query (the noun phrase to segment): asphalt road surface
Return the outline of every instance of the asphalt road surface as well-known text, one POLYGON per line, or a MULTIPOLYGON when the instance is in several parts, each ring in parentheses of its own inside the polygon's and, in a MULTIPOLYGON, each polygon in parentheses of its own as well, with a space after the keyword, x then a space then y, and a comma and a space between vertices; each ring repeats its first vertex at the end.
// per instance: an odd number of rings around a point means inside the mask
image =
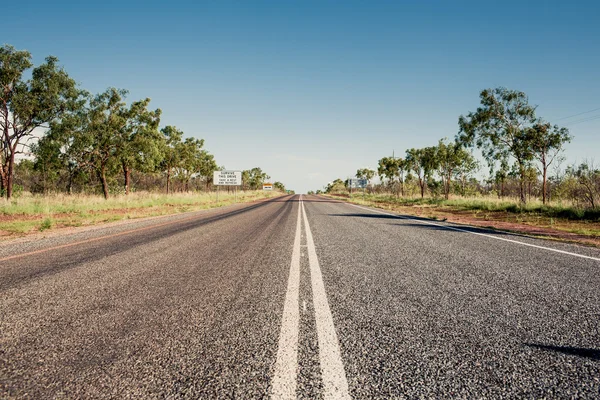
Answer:
POLYGON ((40 239, 0 245, 0 398, 329 398, 598 398, 600 394, 600 250, 438 222, 398 216, 314 196, 286 196, 274 200, 117 225, 40 239))

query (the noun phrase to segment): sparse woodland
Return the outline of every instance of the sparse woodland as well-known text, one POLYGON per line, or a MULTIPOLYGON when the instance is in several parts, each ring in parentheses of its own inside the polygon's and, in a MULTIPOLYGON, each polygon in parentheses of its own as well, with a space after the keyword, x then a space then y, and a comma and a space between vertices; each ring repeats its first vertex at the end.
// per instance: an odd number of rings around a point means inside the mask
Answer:
MULTIPOLYGON (((453 198, 455 202, 462 199, 498 197, 505 200, 515 199, 513 208, 524 208, 528 202, 540 202, 544 207, 554 204, 566 205, 572 215, 589 216, 596 220, 600 215, 600 168, 591 160, 571 165, 565 165, 564 148, 573 139, 567 128, 552 124, 537 116, 525 93, 504 88, 482 90, 480 94, 480 107, 475 111, 459 117, 458 132, 453 140, 443 139, 433 146, 406 150, 404 157, 384 157, 379 160, 377 171, 364 168, 356 171, 356 177, 369 180, 368 193, 372 194, 393 195, 408 202, 429 203, 453 198), (379 178, 377 183, 371 182, 377 174, 379 178), (486 171, 487 179, 479 179, 486 171)), ((324 193, 350 193, 347 180, 335 179, 324 188, 324 193)))
MULTIPOLYGON (((111 87, 99 94, 91 94, 79 87, 53 56, 47 57, 44 63, 34 67, 31 54, 5 44, 0 50, 0 133, 2 137, 0 148, 0 194, 7 199, 18 197, 23 193, 44 194, 100 194, 107 198, 112 195, 129 193, 133 191, 160 191, 165 193, 212 190, 213 171, 221 169, 214 157, 204 146, 204 140, 188 136, 174 125, 161 126, 161 109, 152 107, 150 98, 128 102, 126 90, 111 87)), ((271 178, 259 166, 243 171, 243 190, 254 190, 262 188, 262 183, 271 178)), ((275 187, 283 192, 286 186, 276 181, 275 187)))

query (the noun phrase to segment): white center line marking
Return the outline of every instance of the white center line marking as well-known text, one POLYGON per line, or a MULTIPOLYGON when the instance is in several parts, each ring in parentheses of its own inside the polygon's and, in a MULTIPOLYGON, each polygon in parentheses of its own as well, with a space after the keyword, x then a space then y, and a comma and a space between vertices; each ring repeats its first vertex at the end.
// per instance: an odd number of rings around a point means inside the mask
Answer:
POLYGON ((416 221, 423 224, 432 225, 448 229, 472 234, 513 243, 559 253, 592 260, 596 261, 600 261, 600 258, 580 254, 552 248, 531 244, 505 238, 498 237, 493 235, 475 232, 450 226, 444 225, 400 215, 385 212, 348 203, 348 204, 361 209, 382 214, 396 217, 399 219, 407 219, 416 221))
POLYGON ((298 206, 298 216, 287 290, 285 300, 280 336, 271 393, 271 398, 282 399, 296 399, 298 360, 299 313, 299 292, 300 270, 300 249, 301 227, 301 208, 298 206))
POLYGON ((300 201, 304 222, 307 241, 311 278, 319 351, 320 363, 324 390, 323 397, 326 399, 350 399, 347 381, 339 347, 339 344, 326 294, 321 272, 312 235, 303 202, 300 201))

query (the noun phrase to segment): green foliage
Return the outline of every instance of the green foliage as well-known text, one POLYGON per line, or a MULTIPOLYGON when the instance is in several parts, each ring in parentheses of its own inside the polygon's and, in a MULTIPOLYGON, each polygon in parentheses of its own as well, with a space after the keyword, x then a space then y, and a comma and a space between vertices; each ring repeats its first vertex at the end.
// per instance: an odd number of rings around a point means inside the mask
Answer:
POLYGON ((459 119, 460 132, 456 140, 470 146, 475 145, 483 150, 483 154, 492 169, 497 161, 507 164, 510 156, 514 159, 521 179, 520 192, 521 202, 526 203, 524 182, 526 165, 533 159, 533 151, 530 139, 529 131, 536 122, 535 107, 528 104, 528 99, 525 93, 504 88, 484 89, 480 94, 481 105, 476 112, 471 112, 465 117, 461 115, 459 119))
POLYGON ((448 199, 451 189, 451 183, 454 178, 465 179, 477 168, 477 164, 471 153, 466 150, 460 142, 448 143, 443 139, 439 141, 435 154, 437 170, 442 180, 443 190, 445 198, 448 199))
POLYGON ((270 179, 270 176, 264 172, 259 167, 255 167, 250 170, 246 170, 242 171, 242 179, 244 187, 248 187, 253 190, 257 190, 262 188, 263 183, 270 179))
POLYGON ((77 108, 80 104, 79 99, 82 93, 77 87, 75 82, 63 69, 58 66, 58 59, 49 55, 43 63, 32 70, 30 79, 23 80, 24 73, 33 66, 30 53, 26 51, 19 51, 10 45, 5 45, 0 48, 0 131, 4 134, 3 139, 0 143, 0 187, 9 199, 13 193, 13 177, 17 154, 24 153, 27 146, 27 139, 31 138, 35 129, 52 122, 60 119, 66 112, 77 108))
POLYGON ((600 204, 600 169, 595 168, 593 162, 586 161, 576 168, 572 166, 568 169, 568 173, 575 178, 578 184, 574 190, 578 198, 579 198, 589 205, 592 210, 596 209, 600 204))
POLYGON ((413 148, 406 151, 406 162, 407 170, 415 173, 420 189, 421 197, 424 197, 425 191, 427 186, 427 182, 437 167, 438 161, 436 158, 436 147, 427 147, 425 148, 417 149, 413 148))
POLYGON ((326 185, 325 190, 326 193, 336 193, 345 192, 346 190, 346 184, 342 180, 338 178, 331 182, 326 185))
POLYGON ((540 164, 540 169, 542 173, 542 193, 543 203, 546 204, 547 190, 547 175, 548 167, 552 164, 562 151, 564 144, 569 142, 573 139, 567 128, 561 128, 556 125, 552 126, 550 123, 546 123, 541 120, 527 131, 527 138, 532 149, 533 156, 540 164))
POLYGON ((367 168, 361 168, 363 169, 358 169, 355 176, 359 179, 365 179, 368 183, 375 175, 375 171, 367 168))
POLYGON ((46 230, 51 228, 53 224, 52 219, 49 217, 48 217, 44 219, 40 225, 39 230, 42 231, 46 230))

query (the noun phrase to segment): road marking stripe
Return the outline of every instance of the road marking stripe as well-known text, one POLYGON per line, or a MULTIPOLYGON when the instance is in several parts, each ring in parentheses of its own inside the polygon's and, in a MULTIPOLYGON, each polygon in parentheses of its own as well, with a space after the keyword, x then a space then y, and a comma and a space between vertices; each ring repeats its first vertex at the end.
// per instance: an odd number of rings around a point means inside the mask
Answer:
POLYGON ((301 208, 298 206, 298 216, 287 289, 284 306, 280 336, 271 393, 271 398, 282 399, 296 399, 298 360, 299 311, 300 256, 301 226, 301 208))
POLYGON ((396 214, 389 213, 349 203, 345 203, 358 208, 382 214, 396 217, 400 219, 406 219, 413 220, 420 223, 436 226, 448 229, 486 237, 531 247, 550 251, 573 256, 592 260, 596 261, 600 261, 600 258, 580 254, 552 248, 531 244, 505 238, 498 237, 493 235, 470 231, 468 230, 421 220, 407 216, 403 216, 396 214))
POLYGON ((313 302, 315 310, 316 326, 318 339, 320 363, 321 368, 324 391, 323 395, 325 399, 350 399, 347 381, 339 347, 339 344, 326 294, 321 272, 312 235, 303 202, 299 201, 302 210, 307 241, 313 297, 313 302))

